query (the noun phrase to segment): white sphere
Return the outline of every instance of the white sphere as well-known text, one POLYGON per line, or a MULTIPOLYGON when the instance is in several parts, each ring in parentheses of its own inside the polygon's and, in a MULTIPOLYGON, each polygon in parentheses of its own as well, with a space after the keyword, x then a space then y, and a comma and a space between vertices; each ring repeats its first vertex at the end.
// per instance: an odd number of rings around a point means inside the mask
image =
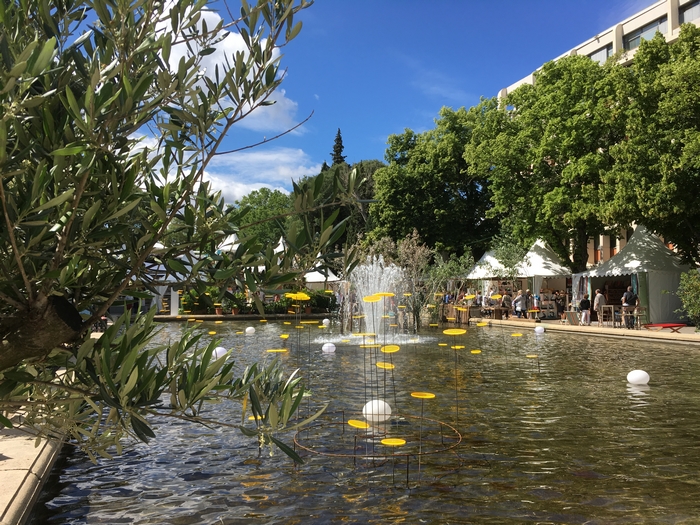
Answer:
POLYGON ((545 328, 542 326, 536 326, 534 330, 536 334, 542 334, 545 332, 545 328))
POLYGON ((245 334, 247 335, 251 335, 255 334, 255 328, 251 326, 252 327, 247 327, 245 330, 245 334))
POLYGON ((384 400, 372 400, 365 405, 362 411, 365 418, 371 423, 376 423, 386 421, 391 415, 391 407, 384 400))
POLYGON ((326 327, 330 326, 330 320, 326 318, 322 320, 322 323, 325 328, 326 327))
POLYGON ((645 385, 649 382, 650 378, 649 374, 642 370, 634 370, 628 373, 627 378, 628 383, 635 385, 645 385))
POLYGON ((213 350, 212 355, 212 360, 216 360, 222 357, 227 353, 227 349, 223 347, 217 347, 213 350))
POLYGON ((324 343, 322 347, 322 351, 325 353, 334 353, 336 349, 336 346, 332 343, 324 343))

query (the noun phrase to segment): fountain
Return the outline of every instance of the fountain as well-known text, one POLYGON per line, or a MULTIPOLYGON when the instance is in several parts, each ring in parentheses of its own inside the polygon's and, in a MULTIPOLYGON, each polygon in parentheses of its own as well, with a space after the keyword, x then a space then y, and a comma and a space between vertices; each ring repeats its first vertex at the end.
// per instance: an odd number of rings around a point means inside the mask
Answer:
POLYGON ((355 292, 355 303, 358 307, 358 312, 364 315, 366 330, 378 335, 387 324, 383 322, 388 303, 391 304, 390 294, 398 293, 404 277, 403 269, 393 264, 385 264, 382 255, 373 258, 369 256, 365 263, 357 267, 351 274, 351 282, 355 292), (362 299, 382 293, 386 297, 377 302, 367 302, 362 299))

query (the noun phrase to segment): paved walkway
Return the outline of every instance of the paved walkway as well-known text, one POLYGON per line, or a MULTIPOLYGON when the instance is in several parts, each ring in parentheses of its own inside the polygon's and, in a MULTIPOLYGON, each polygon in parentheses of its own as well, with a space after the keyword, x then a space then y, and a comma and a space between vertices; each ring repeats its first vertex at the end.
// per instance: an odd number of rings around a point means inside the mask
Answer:
MULTIPOLYGON (((0 525, 21 525, 26 521, 46 479, 60 451, 60 443, 43 441, 37 448, 34 444, 34 438, 15 429, 2 429, 0 433, 0 525)), ((508 326, 522 331, 533 330, 537 326, 544 326, 546 331, 572 333, 581 333, 592 336, 630 338, 675 343, 700 345, 700 333, 696 333, 693 327, 682 328, 679 333, 672 333, 668 330, 657 331, 641 330, 630 330, 615 328, 601 328, 596 325, 588 326, 578 326, 562 325, 559 320, 536 322, 529 320, 493 320, 472 318, 471 323, 480 321, 487 322, 492 326, 508 326)))

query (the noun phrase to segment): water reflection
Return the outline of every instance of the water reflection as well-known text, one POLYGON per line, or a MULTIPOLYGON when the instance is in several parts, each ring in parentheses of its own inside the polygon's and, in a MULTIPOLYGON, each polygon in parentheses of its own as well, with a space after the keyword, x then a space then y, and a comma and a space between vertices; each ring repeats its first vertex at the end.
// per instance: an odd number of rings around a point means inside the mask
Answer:
MULTIPOLYGON (((655 523, 692 522, 700 513, 700 503, 688 487, 700 483, 700 386, 695 378, 700 356, 695 348, 639 343, 628 349, 601 339, 525 332, 515 339, 504 329, 473 328, 458 342, 466 348, 456 352, 437 343, 454 343, 437 332, 425 334, 418 343, 411 337, 390 337, 402 349, 390 356, 396 369, 372 377, 383 397, 406 424, 387 425, 386 434, 408 440, 403 450, 426 450, 440 439, 440 425, 414 422, 422 405, 409 395, 415 391, 435 392, 436 398, 424 404, 425 417, 456 426, 463 438, 458 447, 421 458, 420 479, 416 456, 360 460, 382 446, 356 436, 342 421, 362 417, 361 410, 370 394, 364 382, 366 350, 359 348, 359 338, 272 323, 257 326, 255 336, 242 335, 246 325, 232 323, 215 327, 239 367, 278 356, 290 370, 300 366, 313 394, 302 403, 302 412, 311 413, 325 402, 330 402, 326 421, 300 434, 301 441, 324 453, 348 452, 349 456, 305 455, 306 465, 296 468, 278 451, 258 457, 256 444, 229 429, 211 429, 165 420, 157 421, 157 439, 149 446, 137 445, 116 460, 93 465, 80 455, 68 455, 58 467, 32 523, 168 523, 189 524, 366 522, 453 523, 555 522, 560 523, 655 523), (635 368, 647 369, 654 379, 653 387, 626 384, 626 373, 635 368), (337 345, 335 354, 324 354, 320 347, 329 340, 337 345), (289 352, 269 355, 265 349, 287 346, 289 352)), ((216 417, 234 422, 240 419, 240 408, 234 403, 222 403, 209 408, 216 417)), ((164 340, 174 337, 174 324, 159 336, 164 340)), ((279 436, 291 444, 293 435, 279 436)))

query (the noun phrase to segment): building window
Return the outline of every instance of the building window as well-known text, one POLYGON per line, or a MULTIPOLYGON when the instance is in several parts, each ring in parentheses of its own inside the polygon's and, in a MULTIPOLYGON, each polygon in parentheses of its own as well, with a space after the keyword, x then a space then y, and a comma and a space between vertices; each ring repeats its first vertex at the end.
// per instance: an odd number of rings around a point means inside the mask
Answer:
MULTIPOLYGON (((604 64, 608 58, 612 55, 612 51, 613 47, 612 44, 608 44, 608 45, 588 55, 592 60, 597 62, 600 64, 604 64)), ((700 0, 697 1, 700 3, 700 0)))
POLYGON ((688 23, 695 20, 700 19, 700 0, 698 0, 687 5, 682 7, 680 13, 680 23, 688 23))
POLYGON ((624 48, 627 50, 638 48, 642 40, 651 40, 657 31, 661 32, 662 34, 666 34, 667 30, 667 17, 665 16, 661 18, 625 35, 624 36, 624 48))

